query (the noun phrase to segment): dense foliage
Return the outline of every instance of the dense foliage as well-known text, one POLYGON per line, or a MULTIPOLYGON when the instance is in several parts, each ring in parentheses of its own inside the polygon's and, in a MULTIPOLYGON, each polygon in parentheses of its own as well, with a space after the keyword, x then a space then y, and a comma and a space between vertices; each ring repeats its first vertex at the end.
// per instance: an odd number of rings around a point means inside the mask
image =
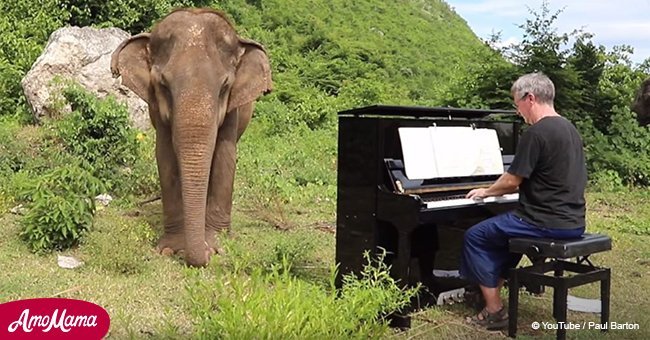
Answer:
MULTIPOLYGON (((558 112, 572 121, 581 131, 585 144, 591 183, 610 188, 619 187, 623 184, 650 185, 650 134, 647 128, 639 127, 630 108, 637 89, 650 72, 650 58, 640 65, 633 65, 629 58, 631 48, 627 46, 616 47, 611 51, 592 42, 592 35, 586 32, 559 33, 553 25, 562 11, 552 13, 546 1, 538 12, 531 11, 532 17, 520 26, 524 31, 524 39, 520 44, 497 48, 484 55, 486 62, 459 82, 447 98, 445 103, 455 106, 470 106, 490 108, 512 109, 510 87, 520 74, 542 71, 554 81, 556 89, 555 107, 558 112), (502 62, 489 62, 496 59, 502 62)), ((494 45, 500 41, 497 35, 488 44, 494 45)))

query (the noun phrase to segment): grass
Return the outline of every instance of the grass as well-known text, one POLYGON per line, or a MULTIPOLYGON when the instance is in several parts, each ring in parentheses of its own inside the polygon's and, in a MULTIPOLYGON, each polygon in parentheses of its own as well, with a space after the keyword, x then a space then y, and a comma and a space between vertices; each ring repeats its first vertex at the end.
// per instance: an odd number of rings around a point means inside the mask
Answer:
MULTIPOLYGON (((188 287, 195 287, 197 283, 221 282, 223 269, 238 265, 242 268, 270 268, 284 258, 291 261, 293 275, 302 282, 326 290, 335 253, 334 220, 335 202, 324 202, 312 215, 303 207, 283 206, 284 219, 291 221, 292 228, 285 230, 251 215, 250 208, 235 211, 233 218, 233 233, 226 239, 227 254, 214 259, 206 270, 185 268, 179 259, 159 256, 152 251, 159 231, 161 206, 159 201, 136 208, 122 208, 117 204, 98 212, 93 229, 78 248, 69 251, 41 256, 32 254, 18 237, 17 217, 4 210, 0 216, 0 270, 3 274, 0 284, 0 302, 33 297, 64 297, 88 300, 106 308, 111 316, 111 327, 108 339, 175 339, 195 336, 197 318, 192 313, 194 295, 188 287), (58 268, 56 261, 57 254, 74 256, 85 261, 84 266, 74 270, 58 268)), ((611 321, 639 324, 640 330, 612 330, 607 335, 594 330, 568 331, 568 339, 645 339, 650 336, 650 295, 650 194, 640 190, 614 193, 589 193, 588 198, 588 231, 608 233, 615 243, 612 251, 592 256, 592 262, 612 268, 611 321)), ((472 312, 461 304, 427 309, 413 314, 413 327, 406 332, 389 331, 389 339, 449 339, 504 338, 506 332, 487 332, 465 325, 463 319, 472 312)), ((554 331, 534 330, 529 326, 532 322, 552 322, 552 293, 550 289, 543 296, 520 295, 519 338, 554 338, 554 331)), ((598 298, 598 283, 570 290, 573 296, 598 298)), ((599 315, 569 311, 568 320, 575 323, 598 321, 599 315)), ((252 275, 244 270, 241 275, 252 275)))

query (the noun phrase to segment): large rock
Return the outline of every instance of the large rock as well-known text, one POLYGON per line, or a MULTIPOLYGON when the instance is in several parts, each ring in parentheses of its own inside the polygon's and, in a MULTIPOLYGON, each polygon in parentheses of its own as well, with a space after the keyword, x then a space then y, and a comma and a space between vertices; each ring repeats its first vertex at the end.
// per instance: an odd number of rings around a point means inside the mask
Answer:
POLYGON ((121 80, 113 78, 110 69, 111 54, 119 44, 130 36, 127 32, 117 28, 99 29, 87 27, 69 27, 60 29, 51 34, 43 53, 36 61, 21 83, 25 95, 37 119, 46 116, 51 116, 55 111, 52 100, 60 89, 52 80, 57 76, 63 79, 74 80, 101 98, 111 94, 115 96, 119 101, 127 104, 133 125, 141 129, 149 128, 148 108, 146 103, 130 90, 121 84, 121 80))

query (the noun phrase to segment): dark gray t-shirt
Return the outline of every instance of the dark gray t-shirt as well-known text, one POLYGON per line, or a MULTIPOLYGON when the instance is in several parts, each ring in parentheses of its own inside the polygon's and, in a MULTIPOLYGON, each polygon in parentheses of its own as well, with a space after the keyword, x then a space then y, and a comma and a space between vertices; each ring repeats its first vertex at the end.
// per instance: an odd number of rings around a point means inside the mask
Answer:
POLYGON ((585 226, 585 202, 584 193, 587 180, 587 174, 582 140, 577 130, 572 123, 562 117, 545 117, 531 126, 524 132, 519 141, 514 159, 507 172, 524 178, 519 188, 519 206, 516 211, 516 215, 528 222, 541 227, 563 229, 571 229, 585 226))

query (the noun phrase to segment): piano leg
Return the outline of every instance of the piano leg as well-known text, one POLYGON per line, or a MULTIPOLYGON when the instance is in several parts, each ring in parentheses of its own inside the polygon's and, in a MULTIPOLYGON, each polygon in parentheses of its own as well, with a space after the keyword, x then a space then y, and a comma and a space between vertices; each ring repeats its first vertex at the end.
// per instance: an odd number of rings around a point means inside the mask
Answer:
POLYGON ((439 249, 438 236, 438 230, 436 225, 430 224, 418 227, 411 235, 412 241, 412 257, 416 257, 418 264, 417 275, 410 275, 413 277, 424 285, 431 293, 434 286, 434 277, 433 273, 436 253, 439 249))
POLYGON ((397 280, 399 285, 403 286, 407 286, 409 283, 409 268, 411 256, 411 236, 410 230, 400 230, 398 233, 398 246, 396 259, 393 263, 393 267, 391 268, 392 276, 397 280))

